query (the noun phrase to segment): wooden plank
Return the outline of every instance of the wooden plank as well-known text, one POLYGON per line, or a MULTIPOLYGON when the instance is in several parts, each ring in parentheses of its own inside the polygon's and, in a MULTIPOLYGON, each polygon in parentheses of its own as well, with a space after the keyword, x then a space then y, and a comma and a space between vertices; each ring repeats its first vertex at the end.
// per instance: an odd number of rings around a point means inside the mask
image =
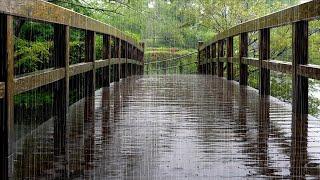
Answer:
POLYGON ((58 24, 67 25, 71 27, 74 27, 86 30, 104 34, 108 34, 121 39, 125 41, 129 42, 138 48, 143 51, 142 47, 140 46, 138 42, 126 34, 122 32, 118 29, 110 25, 105 24, 101 22, 67 9, 42 0, 0 0, 0 12, 20 17, 26 18, 30 20, 32 19, 37 20, 58 24))
POLYGON ((204 44, 198 49, 202 50, 207 46, 213 43, 226 38, 236 36, 241 34, 241 33, 257 31, 263 29, 272 28, 287 25, 298 21, 305 20, 310 20, 318 18, 320 15, 320 0, 313 0, 308 2, 279 11, 259 18, 254 19, 249 21, 235 26, 226 31, 223 32, 215 36, 212 40, 204 44))
POLYGON ((14 38, 13 17, 11 16, 0 14, 0 54, 1 58, 0 65, 0 81, 5 83, 5 87, 4 98, 0 100, 0 147, 0 179, 9 179, 12 173, 9 168, 9 159, 13 162, 12 155, 15 150, 15 143, 14 120, 14 93, 13 95, 14 87, 14 38))
POLYGON ((70 77, 73 76, 87 72, 92 70, 93 68, 93 62, 83 62, 85 63, 80 63, 72 65, 70 65, 70 77))
POLYGON ((229 37, 228 39, 227 37, 227 80, 233 80, 234 78, 233 65, 232 61, 228 61, 233 57, 233 37, 229 37))
POLYGON ((218 42, 218 75, 219 77, 223 77, 224 71, 224 41, 222 40, 218 42))
POLYGON ((306 64, 308 65, 298 65, 297 68, 297 74, 301 76, 303 76, 309 78, 320 80, 320 65, 306 64))
POLYGON ((15 95, 24 92, 52 83, 60 80, 64 78, 65 78, 65 68, 59 68, 57 69, 50 69, 39 71, 25 75, 21 77, 15 79, 15 88, 14 93, 15 95))
POLYGON ((292 72, 292 64, 289 62, 280 61, 276 60, 263 60, 262 62, 262 66, 263 68, 275 71, 284 73, 289 74, 293 73, 292 72))
POLYGON ((243 33, 240 35, 239 42, 239 48, 240 52, 239 53, 239 60, 240 78, 240 85, 248 86, 248 77, 249 76, 248 69, 248 64, 245 64, 243 60, 246 60, 242 58, 246 58, 248 55, 248 33, 243 33))
POLYGON ((259 68, 260 65, 259 60, 258 58, 248 58, 244 57, 240 60, 242 60, 242 64, 248 65, 259 68))
MULTIPOLYGON (((293 91, 293 101, 292 105, 294 117, 292 118, 296 121, 301 121, 304 116, 308 114, 308 78, 304 76, 299 75, 298 68, 303 74, 304 67, 299 65, 304 65, 308 64, 308 21, 301 21, 293 24, 293 63, 292 61, 293 67, 293 85, 292 83, 293 91)), ((310 69, 312 69, 309 65, 310 69)))
POLYGON ((270 70, 263 67, 262 66, 262 61, 265 60, 269 60, 270 58, 270 29, 263 29, 259 31, 259 62, 260 74, 259 79, 260 77, 259 84, 259 94, 262 95, 270 95, 270 70))

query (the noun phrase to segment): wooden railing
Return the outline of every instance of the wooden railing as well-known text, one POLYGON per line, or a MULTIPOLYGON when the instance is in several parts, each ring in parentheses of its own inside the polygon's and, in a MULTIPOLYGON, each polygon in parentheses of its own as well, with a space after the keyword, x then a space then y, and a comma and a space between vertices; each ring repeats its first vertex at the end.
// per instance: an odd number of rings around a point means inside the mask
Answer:
POLYGON ((54 107, 58 107, 59 117, 62 126, 67 116, 69 104, 69 81, 70 77, 80 74, 85 73, 87 83, 86 88, 89 96, 93 95, 95 90, 95 78, 96 70, 100 68, 107 68, 107 72, 103 73, 104 79, 103 85, 108 86, 110 82, 110 69, 113 68, 114 76, 116 81, 131 75, 138 75, 143 73, 143 68, 144 44, 137 42, 117 29, 111 26, 77 13, 41 0, 0 0, 0 54, 1 58, 0 65, 0 126, 1 131, 0 140, 1 147, 0 156, 1 166, 0 179, 8 179, 8 160, 14 151, 15 134, 14 131, 14 96, 21 93, 52 83, 58 83, 59 88, 55 90, 54 107), (15 77, 14 70, 14 18, 23 18, 27 20, 43 22, 52 24, 54 28, 54 55, 55 67, 15 77), (85 62, 77 64, 69 65, 69 56, 70 51, 69 46, 69 34, 70 28, 76 28, 85 31, 85 62), (103 56, 102 60, 96 60, 95 53, 96 50, 95 45, 96 34, 103 35, 103 56), (111 41, 115 41, 115 48, 111 49, 111 41), (112 51, 114 51, 115 57, 111 56, 112 51))
POLYGON ((223 78, 224 70, 224 63, 226 63, 227 75, 227 80, 233 80, 234 76, 233 72, 234 64, 238 64, 240 72, 240 85, 248 85, 248 65, 253 66, 258 68, 260 73, 259 78, 259 91, 260 95, 270 95, 270 70, 292 75, 292 98, 293 120, 295 125, 299 124, 304 126, 307 122, 299 123, 305 120, 308 113, 308 78, 320 79, 320 66, 308 64, 308 25, 310 20, 314 20, 320 16, 320 0, 314 0, 309 2, 292 7, 263 17, 252 20, 236 26, 218 35, 211 41, 207 43, 199 42, 198 71, 200 73, 217 75, 223 78), (292 25, 292 46, 293 58, 291 62, 283 62, 270 59, 270 29, 285 25, 292 25), (248 57, 248 33, 259 31, 259 59, 248 57), (233 40, 235 36, 239 36, 239 57, 233 57, 233 40), (226 41, 226 57, 224 53, 226 41))

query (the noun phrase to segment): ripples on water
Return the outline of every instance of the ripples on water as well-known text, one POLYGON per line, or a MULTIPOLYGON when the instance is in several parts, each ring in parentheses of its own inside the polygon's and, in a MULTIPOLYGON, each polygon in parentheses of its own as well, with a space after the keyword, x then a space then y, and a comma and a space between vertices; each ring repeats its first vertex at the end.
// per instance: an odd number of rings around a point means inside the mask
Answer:
POLYGON ((308 127, 302 128, 302 140, 298 146, 291 146, 291 106, 272 98, 259 98, 257 91, 250 88, 240 87, 235 83, 211 76, 191 75, 172 75, 168 76, 145 76, 141 78, 133 77, 111 85, 111 87, 98 90, 94 98, 86 98, 75 104, 70 109, 70 114, 66 128, 54 129, 54 119, 49 120, 28 135, 18 140, 12 171, 13 175, 16 179, 24 178, 47 179, 59 178, 64 179, 174 179, 269 178, 319 178, 320 170, 320 122, 310 117, 308 127), (66 140, 61 142, 57 138, 66 140))

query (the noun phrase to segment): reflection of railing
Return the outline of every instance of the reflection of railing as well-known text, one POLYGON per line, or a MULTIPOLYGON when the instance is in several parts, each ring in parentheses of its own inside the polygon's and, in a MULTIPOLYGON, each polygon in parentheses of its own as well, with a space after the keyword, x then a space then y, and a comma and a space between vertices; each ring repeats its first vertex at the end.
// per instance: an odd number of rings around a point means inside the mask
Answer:
POLYGON ((177 68, 178 69, 179 68, 179 72, 182 73, 183 68, 198 63, 193 61, 186 64, 183 64, 182 61, 186 59, 184 58, 189 58, 198 53, 199 52, 193 52, 191 53, 177 57, 173 58, 170 58, 162 60, 150 62, 144 64, 146 67, 146 73, 148 73, 151 71, 149 67, 155 64, 156 66, 156 70, 158 74, 158 71, 165 71, 165 75, 167 72, 167 70, 172 69, 176 69, 175 73, 176 72, 178 72, 177 68), (168 62, 173 62, 178 64, 176 65, 167 66, 167 65, 168 62), (165 64, 165 67, 158 67, 158 64, 165 64))
POLYGON ((69 78, 78 74, 85 74, 86 84, 86 92, 88 96, 93 95, 95 90, 95 78, 96 70, 100 68, 108 68, 103 75, 105 80, 104 85, 109 85, 110 69, 113 68, 115 81, 133 74, 142 74, 144 45, 137 42, 117 29, 109 25, 100 22, 93 19, 66 9, 41 0, 2 0, 0 3, 0 24, 0 41, 1 45, 0 52, 1 57, 0 66, 1 71, 0 78, 0 124, 1 134, 0 145, 1 143, 0 158, 1 165, 0 172, 0 179, 8 179, 8 157, 14 152, 14 95, 53 83, 57 83, 58 88, 54 90, 54 104, 61 123, 63 123, 67 116, 69 100, 69 78), (46 23, 51 23, 54 28, 54 50, 53 54, 55 67, 15 77, 14 70, 14 18, 18 17, 33 21, 38 21, 46 23), (70 27, 81 29, 85 31, 85 62, 73 65, 69 65, 70 47, 70 27), (96 50, 95 46, 97 33, 103 36, 103 55, 102 60, 96 60, 96 50), (115 43, 112 49, 111 42, 115 43), (111 53, 116 54, 112 57, 111 53))

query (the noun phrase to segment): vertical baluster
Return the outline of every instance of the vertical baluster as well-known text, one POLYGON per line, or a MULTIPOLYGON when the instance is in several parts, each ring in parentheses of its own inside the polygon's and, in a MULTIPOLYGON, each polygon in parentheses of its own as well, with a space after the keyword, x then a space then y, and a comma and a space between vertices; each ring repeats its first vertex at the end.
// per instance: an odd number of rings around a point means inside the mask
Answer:
POLYGON ((293 95, 292 110, 293 114, 292 121, 292 139, 291 170, 291 174, 297 177, 303 176, 305 172, 304 168, 307 158, 307 149, 306 151, 307 143, 307 132, 308 122, 307 118, 308 114, 308 78, 303 76, 299 75, 298 71, 299 65, 308 64, 308 21, 300 21, 293 24, 293 63, 292 61, 293 69, 292 79, 293 95))
POLYGON ((262 67, 262 61, 265 60, 269 60, 270 58, 270 29, 261 29, 259 32, 259 56, 260 76, 259 85, 260 83, 259 94, 262 95, 270 95, 270 70, 262 67))
POLYGON ((128 62, 128 53, 129 55, 128 51, 129 45, 128 47, 128 42, 125 42, 125 70, 124 75, 126 79, 128 76, 128 65, 129 67, 128 62))
POLYGON ((106 61, 108 61, 108 66, 104 67, 103 70, 103 79, 102 77, 103 82, 102 83, 103 87, 109 87, 110 83, 110 68, 111 52, 111 42, 110 35, 103 34, 103 55, 102 59, 106 61))
POLYGON ((248 56, 248 33, 242 33, 241 35, 240 33, 239 50, 240 48, 239 56, 240 66, 239 64, 240 72, 240 85, 244 85, 247 86, 248 84, 248 65, 244 64, 242 58, 248 56))
POLYGON ((65 78, 55 83, 56 85, 54 89, 54 110, 56 117, 54 120, 54 145, 55 169, 58 177, 66 177, 66 167, 64 166, 66 159, 65 154, 66 156, 66 123, 69 106, 69 52, 69 26, 54 24, 54 61, 57 68, 65 68, 65 78))
POLYGON ((212 54, 211 52, 212 56, 212 73, 213 75, 217 75, 217 63, 216 59, 217 55, 216 43, 214 43, 210 46, 212 46, 212 54))
POLYGON ((207 55, 206 70, 206 74, 211 74, 210 68, 211 66, 210 67, 211 59, 211 55, 209 54, 211 54, 210 50, 210 46, 211 45, 207 46, 206 50, 207 48, 207 55))
POLYGON ((118 52, 117 50, 118 54, 117 57, 118 55, 118 71, 117 78, 118 76, 117 81, 120 81, 121 75, 121 70, 122 72, 121 67, 121 63, 122 49, 122 41, 120 38, 116 41, 118 41, 118 52))
POLYGON ((132 71, 133 71, 133 75, 137 75, 136 72, 136 66, 137 66, 135 62, 136 58, 135 51, 136 53, 136 49, 135 46, 132 46, 132 58, 134 61, 132 71))
POLYGON ((144 73, 144 57, 145 43, 143 42, 139 43, 141 44, 142 50, 141 52, 140 50, 141 57, 141 61, 140 59, 141 65, 141 75, 145 74, 144 73))
POLYGON ((224 75, 224 62, 220 59, 224 57, 224 40, 220 40, 219 42, 218 40, 218 75, 219 77, 223 77, 224 75))
POLYGON ((227 78, 228 80, 232 80, 234 79, 233 64, 232 59, 231 59, 233 56, 233 37, 229 37, 227 40, 227 59, 228 57, 227 64, 227 78))
POLYGON ((202 74, 201 62, 202 54, 201 56, 202 51, 200 49, 204 42, 203 41, 199 41, 198 44, 198 73, 201 74, 202 74))
MULTIPOLYGON (((13 17, 9 15, 0 14, 0 44, 1 42, 0 50, 0 54, 1 58, 0 65, 1 70, 0 79, 1 82, 5 82, 5 94, 4 99, 0 100, 0 133, 1 133, 0 138, 0 164, 1 162, 0 171, 0 179, 8 179, 11 174, 8 167, 9 165, 9 157, 14 157, 10 155, 12 155, 15 149, 14 146, 15 137, 14 128, 14 54, 13 21, 13 17)), ((12 158, 10 160, 13 164, 12 158)))
POLYGON ((132 76, 132 46, 133 45, 129 44, 128 53, 128 57, 130 61, 128 65, 128 76, 132 76))
POLYGON ((92 67, 93 66, 92 70, 86 73, 86 95, 89 96, 94 96, 95 86, 95 63, 94 65, 95 59, 95 32, 91 31, 86 31, 85 46, 85 61, 87 62, 91 62, 93 63, 92 67))
POLYGON ((114 78, 114 82, 118 82, 120 80, 119 73, 120 59, 119 54, 120 56, 119 49, 119 40, 118 38, 114 38, 114 57, 116 60, 116 62, 115 62, 113 70, 114 70, 113 72, 114 78))

